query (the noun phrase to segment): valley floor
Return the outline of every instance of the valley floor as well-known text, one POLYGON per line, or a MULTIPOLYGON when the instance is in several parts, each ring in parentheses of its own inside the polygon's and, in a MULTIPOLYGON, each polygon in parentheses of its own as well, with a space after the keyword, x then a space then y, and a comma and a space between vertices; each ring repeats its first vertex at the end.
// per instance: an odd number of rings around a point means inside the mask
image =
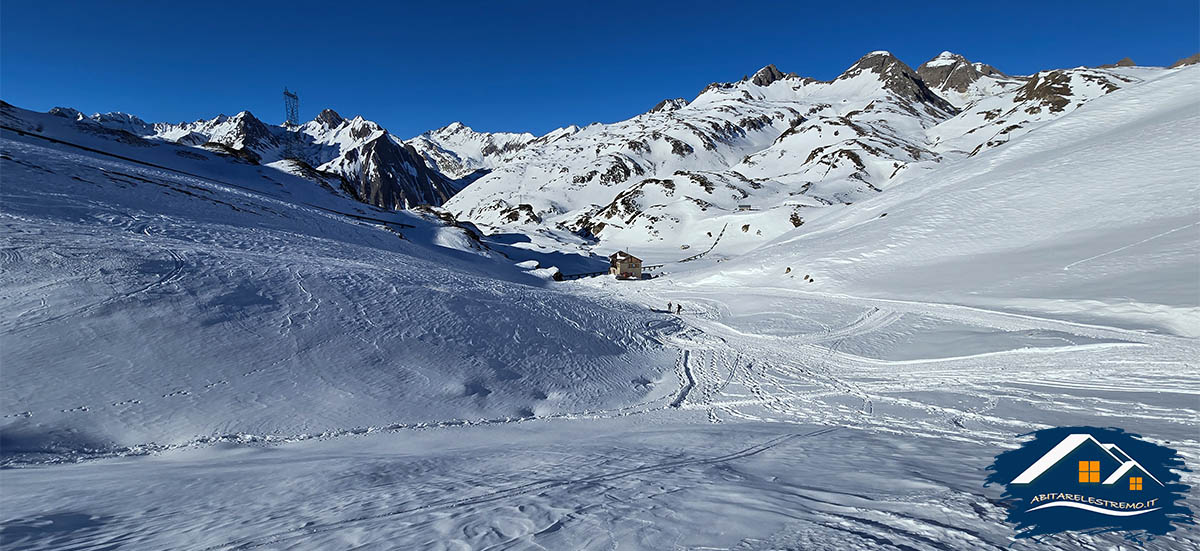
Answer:
MULTIPOLYGON (((581 411, 574 414, 344 433, 278 445, 224 443, 181 448, 158 453, 4 471, 2 539, 8 549, 726 549, 1132 549, 1140 546, 1113 534, 1055 536, 1036 541, 1014 540, 996 487, 982 486, 994 455, 1019 443, 1018 434, 1053 425, 1115 426, 1170 442, 1192 466, 1200 464, 1200 436, 1197 432, 1200 344, 1194 339, 970 307, 787 290, 691 286, 666 278, 629 284, 598 278, 560 284, 594 299, 664 310, 668 300, 684 306, 682 327, 664 338, 678 352, 673 375, 654 383, 647 402, 621 409, 581 411)), ((1152 548, 1189 549, 1200 545, 1200 533, 1193 525, 1152 541, 1152 548)), ((1200 484, 1193 471, 1182 482, 1200 484)), ((1188 505, 1200 511, 1195 492, 1188 505)))

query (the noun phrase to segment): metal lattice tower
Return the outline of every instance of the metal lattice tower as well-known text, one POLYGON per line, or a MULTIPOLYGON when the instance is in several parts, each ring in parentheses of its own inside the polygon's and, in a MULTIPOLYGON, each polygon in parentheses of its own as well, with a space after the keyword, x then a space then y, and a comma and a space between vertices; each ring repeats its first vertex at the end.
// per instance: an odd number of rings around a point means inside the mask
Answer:
MULTIPOLYGON (((298 107, 299 101, 298 95, 285 87, 283 91, 286 115, 285 128, 289 130, 299 127, 299 111, 298 107)), ((298 159, 300 156, 299 131, 295 132, 288 132, 283 145, 283 157, 287 159, 298 159)))
POLYGON ((299 112, 298 108, 299 102, 298 94, 290 91, 285 87, 283 93, 285 105, 286 117, 286 124, 289 126, 295 126, 299 124, 299 112))

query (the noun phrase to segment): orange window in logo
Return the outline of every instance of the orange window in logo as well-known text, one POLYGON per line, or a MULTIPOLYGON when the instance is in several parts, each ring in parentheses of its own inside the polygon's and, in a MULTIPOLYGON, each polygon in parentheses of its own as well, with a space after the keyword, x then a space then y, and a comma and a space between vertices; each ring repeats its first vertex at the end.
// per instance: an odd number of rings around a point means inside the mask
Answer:
POLYGON ((1130 485, 1130 490, 1143 490, 1143 481, 1142 477, 1130 477, 1129 481, 1130 485))
POLYGON ((1079 461, 1079 483, 1100 483, 1099 461, 1079 461))

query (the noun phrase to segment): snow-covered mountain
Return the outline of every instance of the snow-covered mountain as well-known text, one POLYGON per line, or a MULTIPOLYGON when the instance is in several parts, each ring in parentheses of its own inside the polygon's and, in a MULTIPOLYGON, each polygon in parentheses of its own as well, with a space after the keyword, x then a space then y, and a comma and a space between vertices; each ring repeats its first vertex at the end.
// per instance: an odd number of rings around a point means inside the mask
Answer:
MULTIPOLYGON (((957 116, 934 127, 928 133, 933 149, 952 158, 959 154, 974 155, 985 149, 999 146, 1044 124, 1068 114, 1087 102, 1121 88, 1157 78, 1166 73, 1162 68, 1117 67, 1106 69, 1080 67, 1072 69, 1043 71, 1022 79, 1018 87, 1009 83, 1002 86, 994 78, 991 85, 998 93, 978 97, 969 102, 957 116)), ((984 76, 976 84, 989 78, 984 76)), ((978 91, 982 89, 976 86, 971 89, 978 91)))
MULTIPOLYGON (((831 208, 742 258, 738 281, 746 287, 783 285, 858 295, 886 294, 896 297, 1000 308, 1200 338, 1200 309, 1197 280, 1200 257, 1200 155, 1200 66, 1173 70, 1130 67, 1117 73, 1085 69, 1043 72, 1031 77, 1027 87, 996 98, 1019 110, 1064 111, 1032 132, 1015 132, 1007 147, 994 147, 895 186, 840 213, 831 208), (789 265, 818 279, 815 284, 782 275, 789 265), (1047 88, 1075 91, 1075 95, 1029 93, 1047 88)), ((724 280, 730 276, 720 265, 696 276, 724 280)))
POLYGON ((489 133, 477 132, 458 121, 444 127, 426 132, 407 141, 411 145, 419 151, 429 164, 444 174, 453 178, 462 178, 481 170, 489 170, 511 159, 537 137, 529 133, 489 133))
POLYGON ((389 209, 409 208, 420 205, 441 205, 464 185, 430 167, 416 149, 393 136, 378 124, 358 116, 348 121, 332 110, 324 110, 313 120, 293 128, 268 125, 246 110, 232 116, 220 115, 214 118, 182 123, 147 123, 138 117, 123 113, 106 113, 87 116, 71 108, 54 108, 51 113, 71 120, 92 132, 118 132, 111 137, 118 139, 142 138, 148 145, 164 141, 224 153, 254 164, 261 164, 296 174, 318 175, 337 182, 336 188, 365 203, 389 209))
POLYGON ((988 65, 946 51, 914 70, 886 51, 869 52, 832 81, 817 81, 768 66, 743 81, 708 85, 693 101, 667 100, 647 113, 614 124, 595 124, 550 143, 529 142, 508 160, 452 198, 444 207, 459 217, 491 228, 533 226, 566 242, 598 239, 608 247, 661 248, 709 247, 721 235, 719 246, 739 248, 756 245, 804 223, 816 208, 850 204, 876 195, 889 186, 989 148, 1002 146, 1014 137, 1064 115, 1093 98, 1161 76, 1165 69, 1136 67, 1084 68, 1045 71, 1026 77, 1011 77, 988 65))
MULTIPOLYGON (((324 180, 256 165, 226 153, 137 137, 90 122, 0 104, 3 242, 0 303, 1 392, 7 409, 22 407, 33 419, 5 413, 0 425, 4 461, 28 454, 105 452, 153 442, 166 446, 219 432, 297 433, 352 425, 534 415, 644 397, 670 361, 657 341, 631 330, 649 315, 627 306, 625 315, 547 285, 552 272, 537 268, 537 254, 523 258, 503 244, 482 242, 477 232, 420 208, 398 211, 361 204, 324 180), (104 370, 106 383, 77 375, 120 355, 128 356, 115 371, 104 370), (81 402, 90 416, 50 404, 64 399, 81 402), (252 412, 261 399, 274 404, 269 411, 252 412), (519 319, 523 328, 497 321, 519 319)), ((369 123, 333 120, 329 112, 303 129, 322 138, 311 146, 331 155, 324 145, 358 129, 364 144, 347 152, 402 147, 369 123)), ((234 126, 255 127, 249 114, 191 128, 221 139, 239 135, 242 146, 277 134, 221 132, 234 126)), ((339 167, 345 153, 322 165, 339 167)))
MULTIPOLYGON (((480 181, 494 190, 511 183, 510 215, 483 237, 442 209, 368 206, 350 177, 377 170, 386 157, 422 159, 376 124, 327 112, 287 133, 247 115, 164 127, 118 113, 89 117, 65 108, 38 114, 0 103, 0 467, 0 541, 12 549, 740 549, 1113 549, 1145 544, 1137 533, 1092 530, 1016 538, 1003 486, 985 483, 992 459, 1045 426, 1118 427, 1196 458, 1200 343, 1200 67, 1049 70, 957 108, 910 68, 877 51, 837 79, 822 83, 768 67, 742 82, 714 84, 690 102, 673 98, 628 121, 534 139, 480 181), (658 277, 638 282, 596 276, 555 283, 537 265, 579 260, 580 229, 600 236, 598 249, 629 242, 658 277)), ((1178 529, 1149 540, 1162 549, 1200 548, 1200 533, 1181 519, 1178 529)), ((1200 485, 1196 471, 1160 463, 1155 474, 1172 484, 1200 485)), ((1193 491, 1175 502, 1200 511, 1193 491)))
POLYGON ((1021 77, 1011 77, 984 63, 971 62, 961 55, 946 51, 918 67, 916 72, 927 85, 945 99, 960 109, 981 98, 994 95, 1021 85, 1025 79, 1021 77))

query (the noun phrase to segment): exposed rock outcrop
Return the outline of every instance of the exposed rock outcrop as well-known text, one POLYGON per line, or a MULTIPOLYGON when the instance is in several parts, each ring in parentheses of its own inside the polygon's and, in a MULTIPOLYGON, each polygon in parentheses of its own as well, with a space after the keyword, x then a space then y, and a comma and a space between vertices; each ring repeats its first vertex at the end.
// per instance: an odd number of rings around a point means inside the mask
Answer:
POLYGON ((1100 65, 1096 68, 1106 68, 1127 67, 1136 66, 1136 63, 1128 57, 1126 57, 1114 63, 1100 65))
POLYGON ((337 112, 331 109, 326 109, 320 112, 314 120, 321 123, 329 128, 334 128, 344 123, 345 119, 340 116, 337 112))
POLYGON ((876 51, 863 56, 834 81, 856 78, 866 72, 875 73, 885 88, 900 97, 929 106, 948 115, 956 113, 957 109, 947 101, 932 91, 914 70, 887 51, 876 51))
POLYGON ((784 73, 777 69, 772 63, 757 71, 751 79, 751 83, 761 86, 767 86, 777 81, 787 78, 798 76, 793 73, 784 73))
POLYGON ((363 144, 345 151, 338 159, 322 165, 321 169, 342 175, 354 188, 358 199, 379 207, 392 209, 409 208, 419 205, 441 205, 458 191, 453 181, 427 166, 417 151, 410 145, 397 143, 387 132, 383 131, 363 144))
POLYGON ((916 71, 919 77, 932 89, 936 91, 954 90, 960 92, 967 92, 970 86, 985 76, 1006 77, 1003 73, 989 65, 981 63, 972 63, 962 56, 951 52, 944 52, 937 57, 919 66, 916 71))
POLYGON ((688 101, 683 98, 675 98, 673 99, 665 99, 658 103, 649 111, 650 113, 661 112, 668 112, 677 110, 687 105, 688 101))
POLYGON ((1200 63, 1200 53, 1197 53, 1190 56, 1178 60, 1171 65, 1170 68, 1176 68, 1200 63))

